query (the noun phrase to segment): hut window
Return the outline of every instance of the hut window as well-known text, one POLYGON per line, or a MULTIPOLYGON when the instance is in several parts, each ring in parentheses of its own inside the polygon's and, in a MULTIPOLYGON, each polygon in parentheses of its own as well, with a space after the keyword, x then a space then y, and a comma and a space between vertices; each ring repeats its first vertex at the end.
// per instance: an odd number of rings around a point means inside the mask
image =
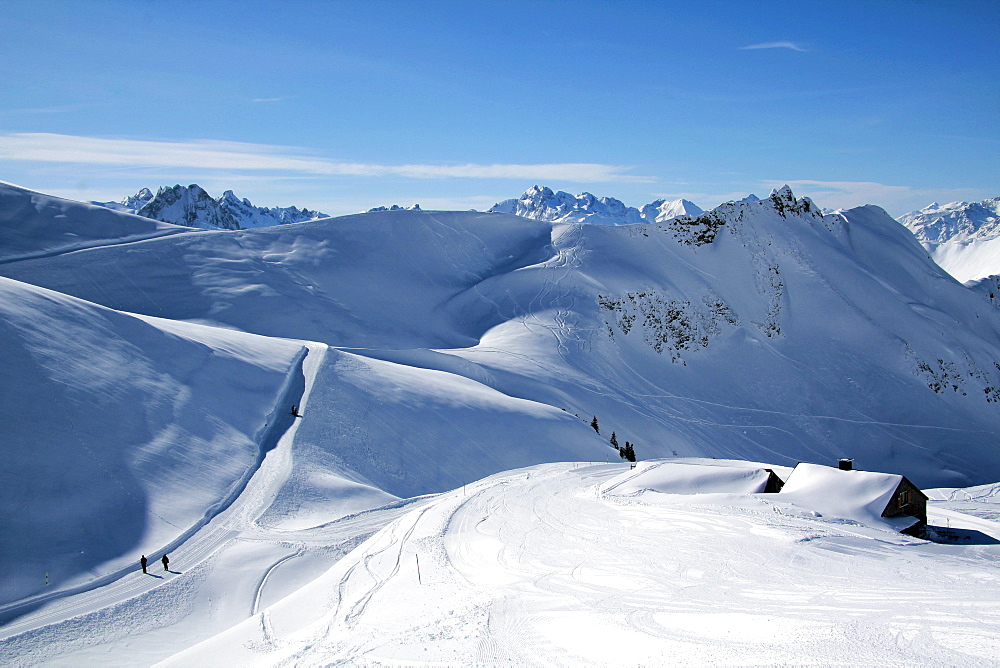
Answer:
POLYGON ((904 489, 900 491, 899 497, 899 501, 900 505, 904 505, 904 506, 909 504, 911 500, 911 495, 910 490, 904 489))

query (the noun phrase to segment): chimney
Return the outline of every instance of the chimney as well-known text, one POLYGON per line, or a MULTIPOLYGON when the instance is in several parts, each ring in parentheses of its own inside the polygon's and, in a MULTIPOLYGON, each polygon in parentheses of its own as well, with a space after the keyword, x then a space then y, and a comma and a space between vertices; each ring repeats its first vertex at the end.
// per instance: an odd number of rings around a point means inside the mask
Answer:
POLYGON ((853 459, 845 458, 839 460, 839 470, 849 471, 853 470, 853 459))

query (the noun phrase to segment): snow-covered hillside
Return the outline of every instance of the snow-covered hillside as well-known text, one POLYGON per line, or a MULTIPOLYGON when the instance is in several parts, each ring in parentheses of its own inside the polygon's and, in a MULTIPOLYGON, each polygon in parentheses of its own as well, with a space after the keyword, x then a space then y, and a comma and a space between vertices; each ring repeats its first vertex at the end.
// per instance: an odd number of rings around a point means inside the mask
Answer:
POLYGON ((640 458, 681 454, 759 459, 762 452, 778 463, 825 462, 853 455, 861 468, 898 471, 926 486, 958 486, 1000 479, 994 439, 1000 424, 1000 380, 997 312, 934 265, 909 233, 875 206, 826 217, 785 188, 761 202, 730 203, 700 217, 626 226, 559 225, 496 213, 387 211, 259 230, 189 234, 0 265, 2 274, 124 311, 211 324, 271 336, 318 341, 338 347, 369 371, 358 376, 357 400, 377 398, 359 419, 377 459, 356 451, 335 453, 390 493, 405 496, 444 489, 493 472, 476 457, 460 465, 446 453, 458 442, 487 442, 489 452, 508 452, 506 444, 540 443, 536 461, 506 458, 509 465, 526 465, 554 457, 563 440, 552 438, 548 418, 501 432, 483 428, 475 412, 461 427, 439 409, 436 391, 412 380, 404 396, 363 379, 403 376, 463 383, 565 417, 550 424, 581 425, 573 447, 605 441, 612 431, 635 444, 640 458), (442 478, 415 474, 429 456, 442 478), (604 428, 600 437, 585 426, 596 414, 604 428), (432 430, 410 428, 441 416, 443 422, 432 430))
MULTIPOLYGON (((392 210, 250 230, 192 230, 4 186, 0 190, 0 241, 11 240, 0 265, 0 331, 5 469, 0 502, 0 554, 18 576, 1 578, 0 651, 14 663, 148 663, 204 641, 176 661, 318 662, 547 660, 577 662, 573 643, 613 628, 635 662, 657 662, 675 649, 677 657, 720 657, 735 646, 739 660, 906 662, 919 650, 940 661, 951 648, 967 663, 983 655, 937 633, 927 601, 983 606, 997 597, 991 520, 976 519, 977 550, 917 545, 882 526, 764 500, 745 486, 715 503, 599 492, 613 476, 647 473, 650 466, 577 469, 572 462, 614 462, 611 433, 645 459, 683 456, 758 461, 779 472, 799 461, 826 464, 851 456, 860 469, 904 474, 921 487, 964 487, 1000 481, 1000 312, 933 264, 913 236, 876 206, 825 215, 786 188, 704 213, 618 226, 552 222, 499 213, 392 210), (815 644, 790 643, 767 655, 751 638, 763 621, 741 615, 752 599, 815 644), (800 615, 849 567, 860 573, 827 620, 800 615), (905 628, 883 623, 893 605, 917 604, 920 622, 905 628), (136 572, 138 554, 156 557, 171 553, 171 571, 136 572), (922 638, 917 650, 863 641, 879 634, 922 638), (931 598, 906 598, 902 583, 928 579, 931 598), (679 605, 690 583, 699 583, 705 607, 679 605), (431 588, 411 592, 417 553, 431 588), (774 598, 774 582, 797 583, 784 598, 774 598), (593 560, 565 560, 599 544, 593 560), (704 633, 706 620, 735 635, 704 633), (865 624, 855 620, 877 602, 865 624)), ((968 617, 967 640, 995 648, 998 637, 976 631, 990 611, 968 617)), ((581 661, 615 662, 607 649, 591 648, 581 661)), ((690 480, 687 490, 703 498, 710 488, 690 480)))
POLYGON ((187 232, 191 229, 132 215, 123 215, 98 206, 57 198, 0 182, 0 263, 21 259, 62 253, 109 244, 123 244, 150 238, 187 232))
POLYGON ((120 202, 93 202, 97 205, 177 225, 206 229, 248 229, 301 222, 328 217, 322 213, 292 206, 271 208, 254 206, 246 198, 240 199, 229 189, 220 198, 213 198, 197 184, 186 186, 160 187, 155 195, 147 188, 143 188, 135 195, 126 197, 120 202))
POLYGON ((898 221, 912 231, 938 264, 960 281, 964 282, 1000 273, 1000 198, 993 198, 978 202, 954 202, 943 205, 934 203, 918 211, 911 212, 900 217, 898 221))
POLYGON ((133 549, 164 547, 196 528, 237 494, 274 440, 274 429, 288 427, 275 405, 295 403, 304 391, 299 367, 304 350, 301 344, 195 325, 126 314, 48 290, 4 278, 0 280, 0 349, 3 359, 3 381, 0 385, 0 422, 3 426, 3 463, 0 479, 0 605, 43 591, 45 586, 76 582, 82 574, 109 574, 134 561, 133 549))
POLYGON ((520 198, 505 200, 494 205, 489 211, 499 213, 506 213, 542 221, 561 223, 572 223, 583 222, 599 224, 621 225, 645 222, 654 223, 663 222, 682 216, 697 216, 704 212, 698 206, 688 200, 680 199, 671 201, 659 199, 639 209, 628 207, 615 198, 606 197, 598 198, 588 192, 575 196, 563 191, 554 192, 546 187, 533 186, 523 193, 520 198))

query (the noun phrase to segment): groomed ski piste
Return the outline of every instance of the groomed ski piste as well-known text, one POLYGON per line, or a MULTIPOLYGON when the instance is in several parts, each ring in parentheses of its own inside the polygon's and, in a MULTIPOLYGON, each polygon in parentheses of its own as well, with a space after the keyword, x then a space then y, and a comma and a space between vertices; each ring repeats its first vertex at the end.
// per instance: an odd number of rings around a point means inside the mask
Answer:
POLYGON ((931 263, 911 236, 873 207, 825 217, 784 190, 758 203, 736 204, 679 227, 554 225, 503 214, 386 212, 244 232, 190 231, 5 185, 1 189, 0 261, 0 405, 6 465, 0 473, 0 654, 12 665, 366 665, 838 664, 991 665, 1000 652, 997 412, 988 390, 1000 386, 999 321, 992 308, 931 263), (933 543, 904 535, 860 499, 837 488, 819 497, 760 493, 763 468, 786 478, 797 460, 832 465, 845 454, 866 470, 905 474, 927 490, 933 543), (614 430, 644 459, 632 469, 607 442, 614 430), (702 245, 682 242, 691 229, 718 239, 702 245))
POLYGON ((954 545, 931 543, 841 517, 824 517, 783 500, 780 494, 667 492, 644 488, 643 479, 667 468, 750 467, 750 463, 719 460, 668 460, 638 465, 570 463, 540 465, 492 476, 450 492, 350 517, 287 537, 264 531, 235 533, 237 524, 223 517, 173 554, 179 570, 162 581, 135 572, 83 595, 57 613, 25 619, 21 624, 73 619, 8 639, 4 648, 27 662, 120 665, 503 665, 798 664, 851 665, 992 665, 1000 648, 998 630, 998 522, 974 517, 968 511, 997 512, 996 495, 972 497, 951 489, 937 495, 962 498, 932 505, 931 524, 953 527, 954 545), (359 545, 358 539, 392 518, 396 519, 359 545))

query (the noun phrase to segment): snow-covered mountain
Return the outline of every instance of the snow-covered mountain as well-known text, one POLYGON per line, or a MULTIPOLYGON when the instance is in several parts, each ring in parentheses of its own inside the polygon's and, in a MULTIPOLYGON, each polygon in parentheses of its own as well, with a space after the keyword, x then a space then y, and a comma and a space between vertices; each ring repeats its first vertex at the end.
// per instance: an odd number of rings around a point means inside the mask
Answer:
POLYGON ((382 206, 374 207, 368 210, 369 213, 387 211, 421 210, 420 204, 415 204, 409 207, 402 206, 394 204, 390 206, 382 206))
MULTIPOLYGON (((863 587, 889 583, 873 596, 900 604, 899 573, 914 573, 917 550, 878 527, 743 496, 666 502, 669 512, 639 508, 635 498, 599 498, 597 488, 613 475, 642 472, 574 464, 618 458, 608 439, 633 443, 639 458, 706 457, 766 462, 773 468, 853 457, 857 468, 904 474, 921 487, 963 487, 1000 481, 1000 312, 932 263, 912 235, 875 205, 825 215, 786 188, 704 213, 620 226, 546 221, 501 213, 392 210, 250 230, 192 230, 0 184, 0 406, 1 442, 0 526, 0 650, 15 663, 95 663, 111 654, 156 662, 253 616, 252 622, 176 660, 195 664, 226 655, 305 663, 418 661, 423 641, 442 641, 428 660, 461 664, 525 658, 515 646, 560 654, 578 621, 607 629, 607 599, 629 620, 635 662, 655 663, 678 621, 648 616, 629 593, 648 580, 664 606, 704 575, 708 553, 712 576, 743 587, 717 624, 771 593, 774 561, 791 582, 863 566, 863 587), (662 548, 638 548, 646 525, 684 532, 685 549, 673 562, 619 569, 629 556, 663 554, 662 548), (576 608, 544 638, 517 630, 523 614, 550 620, 568 586, 576 608), (168 551, 178 568, 144 575, 127 564, 168 551), (606 544, 596 561, 585 557, 587 543, 606 544), (521 541, 528 516, 541 533, 521 541), (465 642, 468 619, 483 643, 465 642), (568 517, 595 519, 566 530, 568 517)), ((934 595, 975 596, 986 585, 966 586, 970 569, 994 583, 995 567, 926 550, 919 568, 943 578, 934 595)), ((844 602, 836 622, 785 615, 796 630, 855 641, 882 627, 857 627, 857 609, 844 602)), ((851 652, 857 662, 900 663, 914 654, 851 652)), ((830 591, 828 580, 804 586, 788 599, 809 601, 830 591)), ((800 654, 789 644, 787 663, 820 662, 843 654, 800 654)), ((717 587, 705 599, 724 604, 717 587)))
MULTIPOLYGON (((758 458, 762 451, 788 462, 856 455, 860 467, 897 469, 924 484, 955 485, 1000 479, 993 437, 1000 422, 996 311, 933 265, 911 235, 875 206, 863 207, 827 217, 784 187, 763 201, 729 203, 701 216, 625 226, 551 223, 498 213, 386 211, 249 231, 184 234, 0 264, 0 274, 126 312, 204 323, 265 335, 322 342, 366 359, 361 366, 420 374, 430 369, 489 390, 585 418, 598 415, 646 457, 678 454, 758 458), (904 441, 886 440, 882 425, 890 422, 906 433, 904 441)), ((378 487, 401 497, 439 490, 496 471, 498 461, 436 459, 434 480, 414 473, 426 456, 445 441, 467 438, 445 428, 433 445, 426 442, 431 429, 411 430, 413 406, 428 400, 397 405, 403 414, 376 419, 365 428, 376 444, 394 440, 395 465, 350 452, 337 455, 378 487)), ((503 433, 489 432, 492 452, 508 451, 503 433)), ((393 404, 383 399, 366 420, 393 404)))
POLYGON ((912 232, 940 266, 963 282, 1000 273, 1000 197, 976 202, 954 202, 943 205, 934 203, 920 210, 905 214, 897 220, 912 232))
POLYGON ((160 187, 155 195, 147 188, 143 188, 135 195, 126 197, 120 202, 93 202, 95 204, 116 210, 133 213, 148 218, 183 226, 207 229, 248 229, 294 223, 328 217, 323 213, 293 206, 271 208, 254 206, 246 198, 240 199, 229 189, 220 198, 213 198, 197 184, 186 186, 160 187))
POLYGON ((511 214, 547 222, 570 223, 584 222, 601 224, 620 225, 644 222, 657 223, 683 216, 697 216, 704 212, 689 200, 657 200, 638 209, 624 205, 620 200, 608 197, 598 198, 588 192, 575 196, 563 191, 554 192, 548 188, 535 185, 524 192, 520 198, 504 200, 489 208, 490 212, 511 214))

